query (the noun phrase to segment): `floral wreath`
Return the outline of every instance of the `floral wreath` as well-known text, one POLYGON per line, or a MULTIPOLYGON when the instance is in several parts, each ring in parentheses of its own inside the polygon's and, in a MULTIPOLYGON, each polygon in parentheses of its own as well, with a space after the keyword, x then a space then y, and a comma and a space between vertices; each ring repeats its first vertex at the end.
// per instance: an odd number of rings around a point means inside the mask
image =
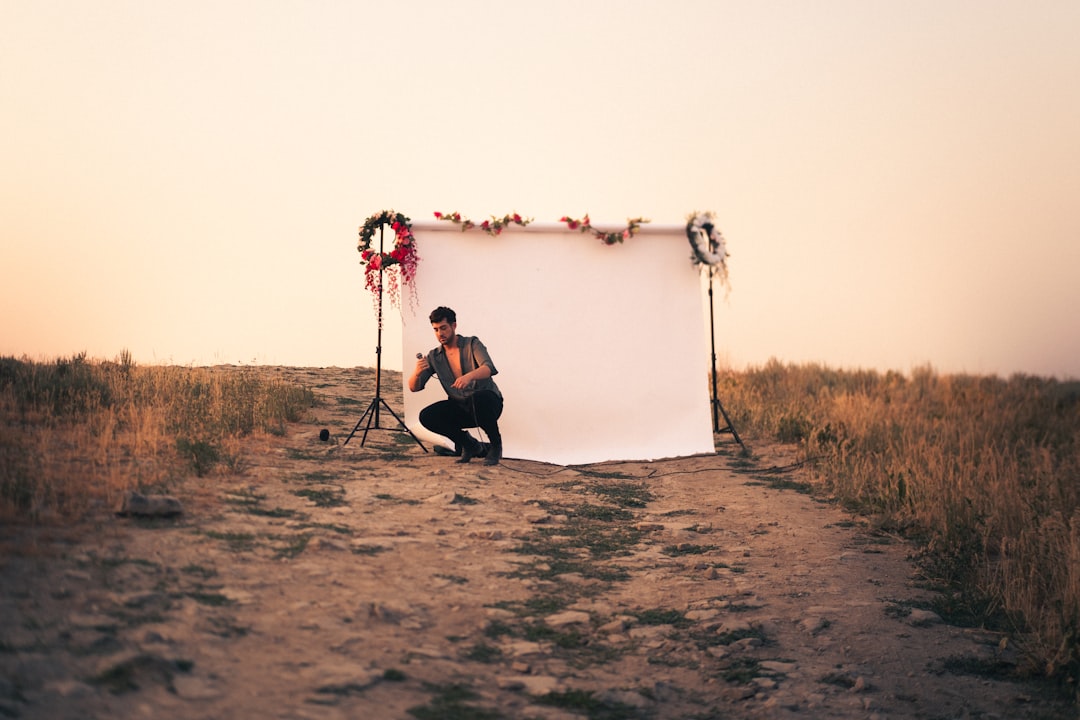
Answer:
POLYGON ((437 219, 461 225, 461 231, 465 231, 477 227, 492 236, 498 236, 506 226, 514 224, 524 227, 533 222, 532 218, 524 219, 519 213, 508 214, 500 218, 491 215, 491 220, 484 220, 479 225, 466 218, 462 218, 459 212, 444 213, 436 211, 433 216, 437 219))
POLYGON ((358 248, 365 268, 365 285, 376 297, 377 303, 380 286, 379 279, 380 271, 399 265, 399 273, 389 273, 386 288, 392 304, 400 308, 401 287, 410 285, 414 280, 419 259, 409 218, 392 210, 386 210, 368 218, 360 228, 358 248), (376 230, 380 231, 385 224, 390 224, 395 234, 394 247, 390 252, 372 249, 372 245, 376 230))
POLYGON ((715 216, 713 212, 695 213, 688 217, 686 233, 693 252, 693 260, 695 264, 700 264, 719 269, 722 280, 726 281, 727 273, 726 260, 728 256, 726 242, 715 223, 715 216))
POLYGON ((620 243, 636 234, 642 224, 649 223, 648 219, 640 218, 628 219, 628 224, 626 230, 611 232, 598 231, 592 227, 588 214, 582 219, 574 219, 564 215, 559 221, 566 223, 570 230, 578 230, 583 233, 593 233, 596 238, 608 245, 620 243))

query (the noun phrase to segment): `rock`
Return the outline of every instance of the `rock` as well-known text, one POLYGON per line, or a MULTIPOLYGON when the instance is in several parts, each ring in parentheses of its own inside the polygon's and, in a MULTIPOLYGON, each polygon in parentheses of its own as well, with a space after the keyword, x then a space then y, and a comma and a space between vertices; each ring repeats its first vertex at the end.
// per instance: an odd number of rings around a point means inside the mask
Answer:
POLYGON ((68 679, 56 680, 45 683, 42 689, 47 693, 54 694, 66 699, 73 699, 89 697, 95 693, 94 688, 87 684, 76 680, 68 679))
POLYGON ((643 532, 652 532, 664 530, 664 525, 653 522, 639 522, 634 524, 634 529, 643 532))
POLYGON ((224 691, 220 688, 206 679, 190 676, 178 676, 173 679, 173 687, 176 693, 180 698, 191 701, 199 701, 214 700, 224 696, 224 691))
POLYGON ((601 626, 598 629, 599 632, 607 634, 622 633, 628 626, 628 622, 626 618, 618 617, 601 626))
POLYGON ((629 630, 629 634, 632 639, 641 640, 650 640, 665 637, 673 631, 673 626, 668 624, 663 625, 650 625, 632 628, 629 630))
POLYGON ((543 649, 540 643, 531 641, 517 641, 509 644, 506 648, 508 654, 515 657, 542 653, 543 649))
POLYGON ((912 608, 907 618, 907 623, 915 627, 924 627, 941 623, 942 619, 935 612, 916 608, 912 608))
POLYGON ((544 695, 556 691, 559 686, 559 682, 558 678, 550 676, 520 676, 518 679, 523 690, 531 695, 538 696, 544 695))
POLYGON ((170 660, 152 653, 140 652, 125 652, 109 657, 103 658, 90 682, 104 687, 112 693, 117 694, 140 689, 150 683, 158 683, 172 690, 174 676, 179 672, 186 672, 192 663, 170 660))
POLYGON ((138 517, 174 517, 182 514, 183 510, 181 503, 174 497, 166 495, 146 495, 132 491, 125 494, 117 514, 121 516, 138 517))
POLYGON ((831 625, 831 621, 819 616, 808 616, 801 619, 798 623, 800 629, 812 635, 816 635, 831 625))
POLYGON ((616 704, 642 710, 650 706, 650 701, 639 692, 627 690, 616 690, 612 689, 601 692, 597 697, 601 702, 612 704, 616 704))
POLYGON ((468 533, 468 537, 477 539, 488 540, 501 540, 504 538, 504 534, 501 530, 493 529, 484 529, 482 530, 473 530, 468 533))
POLYGON ((349 549, 349 546, 344 542, 334 539, 322 537, 315 537, 308 542, 306 549, 310 551, 344 551, 349 549))
POLYGON ((548 616, 545 620, 546 624, 551 627, 561 627, 574 624, 588 624, 590 620, 590 615, 582 611, 565 611, 563 612, 548 616))
POLYGON ((797 666, 795 662, 771 661, 762 661, 758 664, 761 669, 771 673, 787 675, 793 672, 797 666))
POLYGON ((103 631, 115 631, 119 626, 119 620, 108 616, 75 613, 68 616, 68 623, 72 628, 83 629, 89 629, 103 631))
POLYGON ((520 676, 496 676, 495 678, 496 686, 502 690, 517 691, 524 690, 525 684, 520 676))

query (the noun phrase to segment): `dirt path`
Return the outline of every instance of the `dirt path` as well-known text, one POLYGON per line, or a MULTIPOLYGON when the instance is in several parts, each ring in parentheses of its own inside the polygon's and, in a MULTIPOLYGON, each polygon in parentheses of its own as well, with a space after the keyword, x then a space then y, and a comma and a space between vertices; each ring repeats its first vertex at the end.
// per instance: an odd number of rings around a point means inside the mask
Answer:
MULTIPOLYGON (((995 633, 949 627, 926 609, 934 595, 917 584, 908 545, 805 493, 792 447, 754 443, 749 459, 724 435, 717 455, 567 468, 511 459, 494 469, 424 453, 406 435, 382 430, 340 445, 371 399, 371 371, 279 368, 267 370, 300 381, 324 398, 310 422, 291 426, 285 436, 251 440, 243 474, 189 479, 174 491, 186 507, 179 520, 142 521, 104 516, 93 526, 63 530, 3 529, 0 580, 0 717, 43 718, 875 718, 1074 718, 1075 707, 1056 703, 1036 688, 988 675, 1016 661, 1012 649, 995 633), (330 428, 330 441, 320 442, 319 429, 330 428)), ((400 398, 400 378, 384 372, 384 396, 400 398)))

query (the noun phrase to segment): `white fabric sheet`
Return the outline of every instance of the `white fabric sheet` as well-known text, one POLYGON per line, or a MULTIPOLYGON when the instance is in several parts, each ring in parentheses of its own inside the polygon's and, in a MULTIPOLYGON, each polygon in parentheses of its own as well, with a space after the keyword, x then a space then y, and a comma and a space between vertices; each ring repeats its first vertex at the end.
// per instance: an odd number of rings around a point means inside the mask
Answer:
POLYGON ((419 424, 418 413, 426 405, 446 397, 437 378, 432 378, 423 392, 411 393, 406 385, 418 352, 425 353, 437 345, 427 314, 439 305, 456 310, 459 334, 477 336, 485 343, 499 372, 495 379, 506 400, 500 424, 505 456, 568 465, 614 460, 646 460, 714 452, 708 383, 709 350, 699 270, 692 264, 683 226, 648 226, 621 245, 608 246, 591 236, 550 224, 508 228, 495 238, 475 229, 463 233, 458 226, 432 221, 413 224, 420 261, 412 297, 404 297, 402 365, 405 376, 405 423, 426 443, 448 444, 444 438, 428 432, 419 424))

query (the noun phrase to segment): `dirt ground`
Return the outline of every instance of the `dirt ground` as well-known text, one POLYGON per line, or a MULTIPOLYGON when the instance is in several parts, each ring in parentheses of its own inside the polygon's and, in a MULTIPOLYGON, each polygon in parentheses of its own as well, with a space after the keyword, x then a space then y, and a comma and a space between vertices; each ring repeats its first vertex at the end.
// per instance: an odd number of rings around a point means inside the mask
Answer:
MULTIPOLYGON (((809 494, 793 447, 745 439, 751 452, 743 454, 730 435, 717 435, 717 454, 649 462, 617 462, 570 468, 510 458, 494 468, 423 452, 405 433, 381 429, 342 445, 375 392, 370 369, 264 368, 313 389, 321 401, 307 421, 247 442, 238 473, 187 478, 171 491, 185 507, 179 518, 150 520, 102 514, 76 528, 0 528, 0 717, 56 718, 546 718, 1075 718, 1077 709, 1035 684, 1005 677, 1019 659, 1008 637, 993 632, 949 626, 932 611, 934 597, 911 562, 912 546, 809 494)), ((400 375, 383 371, 383 395, 397 410, 401 395, 400 375)))

